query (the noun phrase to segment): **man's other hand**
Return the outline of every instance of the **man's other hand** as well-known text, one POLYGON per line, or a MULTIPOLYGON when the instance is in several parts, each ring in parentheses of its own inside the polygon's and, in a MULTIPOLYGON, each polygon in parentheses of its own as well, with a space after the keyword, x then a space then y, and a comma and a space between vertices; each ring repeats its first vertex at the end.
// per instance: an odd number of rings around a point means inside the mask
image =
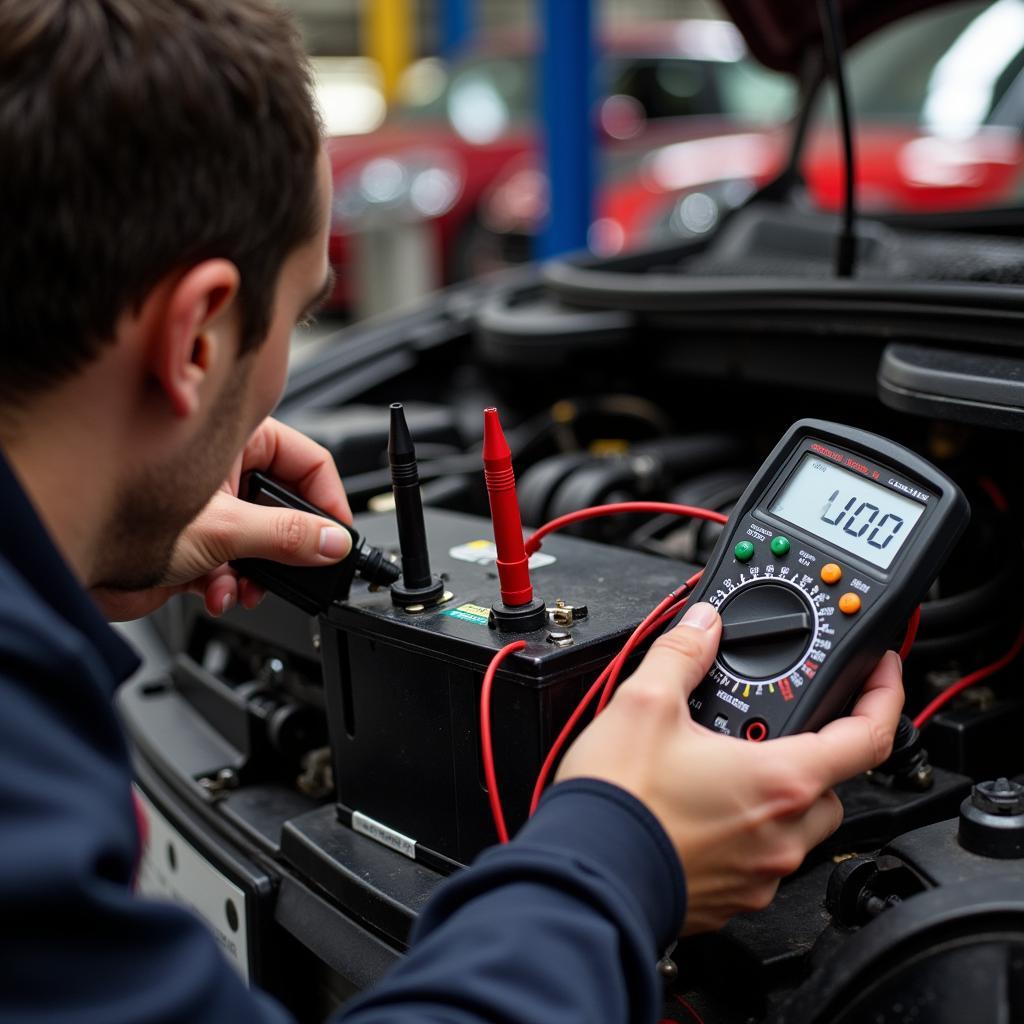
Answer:
POLYGON ((833 833, 842 821, 842 807, 831 787, 883 762, 889 754, 903 703, 901 659, 888 651, 870 677, 852 713, 814 732, 754 743, 718 734, 691 721, 687 700, 712 663, 721 632, 721 620, 712 605, 698 604, 690 608, 678 626, 657 640, 634 674, 623 684, 606 710, 583 732, 565 756, 556 778, 590 777, 607 780, 634 794, 657 816, 677 850, 686 871, 689 904, 683 932, 687 934, 719 928, 735 914, 765 908, 773 898, 781 878, 797 869, 809 851, 833 833))
POLYGON ((295 510, 275 509, 253 504, 238 497, 241 479, 250 471, 261 471, 336 518, 351 524, 352 513, 330 452, 294 429, 269 418, 253 433, 224 484, 177 540, 162 586, 141 592, 93 591, 93 595, 111 620, 138 618, 156 609, 172 595, 190 591, 201 595, 210 614, 220 615, 238 603, 250 609, 264 597, 263 589, 248 579, 242 578, 227 564, 230 560, 249 557, 263 558, 292 565, 324 566, 344 559, 352 548, 349 533, 329 520, 295 510))

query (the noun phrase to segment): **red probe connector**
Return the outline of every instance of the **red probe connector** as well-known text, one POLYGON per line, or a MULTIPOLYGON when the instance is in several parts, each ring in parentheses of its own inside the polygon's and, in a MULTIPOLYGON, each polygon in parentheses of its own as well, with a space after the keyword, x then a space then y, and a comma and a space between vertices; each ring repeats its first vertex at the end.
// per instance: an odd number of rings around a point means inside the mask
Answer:
POLYGON ((518 632, 525 632, 543 627, 545 623, 545 605, 533 596, 512 464, 512 454, 503 432, 497 410, 490 407, 484 411, 484 431, 483 456, 485 481, 489 499, 497 557, 496 563, 502 600, 493 606, 493 624, 500 629, 518 632))
POLYGON ((511 607, 529 604, 533 596, 512 464, 512 455, 501 426, 497 410, 491 408, 484 411, 484 431, 483 454, 485 481, 489 499, 497 557, 497 564, 502 601, 511 607))

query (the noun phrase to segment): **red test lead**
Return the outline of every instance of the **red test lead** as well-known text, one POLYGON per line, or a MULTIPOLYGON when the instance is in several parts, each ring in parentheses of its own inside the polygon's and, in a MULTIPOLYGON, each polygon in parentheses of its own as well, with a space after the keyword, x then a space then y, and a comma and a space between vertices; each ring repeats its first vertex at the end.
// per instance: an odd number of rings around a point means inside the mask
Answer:
POLYGON ((483 455, 485 482, 488 493, 497 555, 496 563, 502 599, 492 606, 492 625, 505 632, 526 632, 542 628, 547 621, 544 601, 534 598, 523 535, 520 512, 516 493, 511 451, 504 435, 496 408, 484 410, 484 432, 483 455))

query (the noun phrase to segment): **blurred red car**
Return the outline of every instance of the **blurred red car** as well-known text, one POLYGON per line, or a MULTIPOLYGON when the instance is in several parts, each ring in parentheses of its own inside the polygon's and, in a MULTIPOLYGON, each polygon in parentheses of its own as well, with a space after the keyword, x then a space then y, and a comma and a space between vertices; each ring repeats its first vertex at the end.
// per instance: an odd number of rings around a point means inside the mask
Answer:
MULTIPOLYGON (((507 39, 501 44, 481 49, 448 69, 436 60, 419 62, 407 72, 403 100, 393 109, 382 129, 367 136, 337 138, 328 142, 334 177, 333 224, 329 253, 338 278, 331 306, 346 308, 352 299, 351 236, 385 224, 426 221, 433 227, 442 284, 478 270, 473 244, 480 228, 480 202, 497 179, 537 152, 535 47, 526 39, 507 39)), ((791 111, 794 89, 790 81, 747 59, 742 38, 731 23, 713 20, 691 20, 616 32, 603 41, 603 73, 610 84, 599 117, 604 155, 612 163, 624 154, 643 153, 670 140, 694 138, 783 121, 791 111)))
MULTIPOLYGON (((848 70, 856 132, 856 182, 859 209, 872 213, 921 213, 1017 205, 1024 183, 1024 5, 1017 0, 956 4, 903 19, 851 51, 848 70)), ((693 237, 712 231, 723 215, 777 175, 789 155, 789 131, 770 130, 725 135, 655 147, 608 166, 589 243, 598 255, 610 255, 651 241, 693 237)), ((480 222, 488 232, 474 241, 491 266, 527 258, 530 237, 547 213, 546 183, 534 160, 524 161, 495 180, 481 206, 480 222)), ((841 207, 844 171, 831 94, 819 98, 801 163, 811 206, 834 211, 841 207)))

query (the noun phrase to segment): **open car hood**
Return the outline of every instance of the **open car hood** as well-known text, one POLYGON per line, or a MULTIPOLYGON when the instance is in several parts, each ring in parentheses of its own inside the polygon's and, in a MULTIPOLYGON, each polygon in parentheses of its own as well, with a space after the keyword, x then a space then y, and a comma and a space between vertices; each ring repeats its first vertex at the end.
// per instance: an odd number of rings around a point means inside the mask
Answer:
MULTIPOLYGON (((766 67, 797 74, 806 54, 821 47, 822 38, 817 4, 812 0, 722 0, 722 5, 744 36, 749 49, 766 67)), ((945 3, 951 0, 888 0, 884 3, 874 0, 837 0, 843 23, 845 43, 850 46, 882 27, 907 15, 945 3)))

